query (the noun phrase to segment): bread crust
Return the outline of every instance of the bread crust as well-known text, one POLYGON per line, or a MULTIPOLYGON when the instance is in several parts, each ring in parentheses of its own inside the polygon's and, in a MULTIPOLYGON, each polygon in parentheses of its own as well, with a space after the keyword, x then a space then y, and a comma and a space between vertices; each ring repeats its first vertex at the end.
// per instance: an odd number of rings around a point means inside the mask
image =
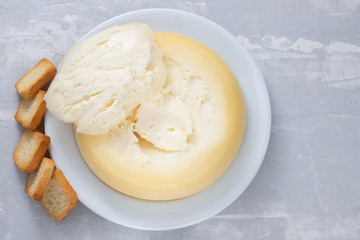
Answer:
POLYGON ((30 70, 15 84, 15 87, 23 98, 29 98, 36 94, 41 87, 43 86, 50 80, 54 77, 57 71, 56 67, 48 60, 45 58, 43 59, 42 59, 30 70), (40 71, 37 74, 36 73, 36 71, 40 71), (35 78, 34 80, 34 75, 37 75, 35 78), (28 85, 26 82, 29 81, 28 85))
POLYGON ((15 115, 15 120, 27 129, 35 130, 40 123, 44 114, 46 110, 46 103, 44 99, 44 95, 47 93, 45 91, 39 90, 36 95, 30 98, 26 99, 22 99, 20 103, 17 111, 15 115), (37 104, 36 109, 33 115, 29 118, 25 117, 24 114, 24 104, 29 101, 33 101, 37 104))
POLYGON ((40 167, 43 168, 41 173, 38 172, 37 174, 41 174, 40 178, 34 191, 31 191, 30 186, 31 188, 31 184, 30 180, 32 175, 37 173, 34 172, 30 173, 27 179, 25 186, 25 191, 29 196, 38 201, 40 201, 43 197, 45 193, 47 186, 48 183, 52 175, 54 168, 55 164, 53 160, 48 158, 44 157, 41 162, 39 168, 40 171, 40 167))
POLYGON ((49 214, 49 216, 55 220, 60 221, 66 218, 67 214, 76 207, 77 203, 77 195, 76 193, 68 181, 65 177, 63 173, 59 168, 55 168, 51 177, 51 181, 56 180, 54 181, 58 181, 61 185, 67 197, 70 202, 70 204, 66 206, 60 214, 56 216, 56 215, 52 214, 52 212, 44 200, 44 197, 41 201, 41 202, 43 206, 49 214))
POLYGON ((13 158, 16 165, 20 171, 30 173, 34 171, 39 165, 49 146, 50 142, 50 137, 46 136, 46 135, 41 133, 41 132, 29 130, 27 129, 22 136, 18 144, 13 153, 13 158), (35 138, 34 140, 36 141, 36 146, 31 153, 26 153, 22 152, 24 145, 28 143, 26 138, 27 138, 30 133, 30 137, 35 138), (24 163, 20 162, 24 159, 25 158, 20 155, 29 155, 25 157, 29 159, 26 159, 26 163, 24 163))

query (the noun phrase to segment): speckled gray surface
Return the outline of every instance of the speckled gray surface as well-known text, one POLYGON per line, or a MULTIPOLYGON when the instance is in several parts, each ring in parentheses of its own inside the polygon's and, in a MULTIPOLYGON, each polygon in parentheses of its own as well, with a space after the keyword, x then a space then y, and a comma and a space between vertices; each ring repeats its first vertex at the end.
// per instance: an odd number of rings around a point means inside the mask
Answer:
POLYGON ((0 153, 0 239, 213 239, 302 239, 306 240, 325 239, 360 239, 360 11, 360 0, 329 1, 323 0, 264 1, 260 0, 198 1, 137 0, 115 1, 61 1, 57 0, 9 1, 0 0, 0 7, 0 153), (103 21, 128 11, 152 7, 176 8, 199 14, 223 26, 240 40, 249 51, 261 69, 268 87, 272 104, 273 119, 271 140, 264 162, 256 178, 240 198, 218 215, 197 225, 177 230, 162 232, 139 231, 114 224, 96 215, 81 204, 62 222, 56 222, 50 219, 39 203, 29 198, 24 192, 25 174, 17 170, 12 159, 12 152, 24 130, 12 119, 20 100, 14 86, 17 80, 41 58, 46 57, 58 64, 68 49, 85 33, 103 21))

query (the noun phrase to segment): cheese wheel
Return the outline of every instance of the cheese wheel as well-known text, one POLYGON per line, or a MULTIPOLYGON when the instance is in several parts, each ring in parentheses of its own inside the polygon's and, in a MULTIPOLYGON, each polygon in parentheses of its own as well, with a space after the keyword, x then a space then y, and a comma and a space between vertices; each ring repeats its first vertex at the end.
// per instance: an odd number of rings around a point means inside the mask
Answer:
POLYGON ((155 40, 163 56, 163 61, 167 68, 167 79, 160 95, 155 97, 150 101, 139 106, 128 119, 126 123, 104 135, 88 135, 75 132, 77 144, 83 158, 91 170, 106 184, 120 192, 133 197, 149 200, 162 201, 182 198, 195 194, 214 183, 227 169, 234 159, 240 147, 244 134, 246 122, 245 103, 238 83, 233 73, 224 61, 213 51, 205 45, 189 37, 173 33, 154 33, 155 40))

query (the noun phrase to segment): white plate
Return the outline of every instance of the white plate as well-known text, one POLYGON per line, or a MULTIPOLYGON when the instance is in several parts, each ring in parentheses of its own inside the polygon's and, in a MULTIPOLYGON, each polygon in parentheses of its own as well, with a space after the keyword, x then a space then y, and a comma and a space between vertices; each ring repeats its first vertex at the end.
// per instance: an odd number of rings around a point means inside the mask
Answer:
POLYGON ((45 133, 51 137, 50 152, 56 164, 64 173, 76 191, 81 202, 90 209, 102 217, 119 224, 133 228, 151 230, 166 230, 184 227, 200 222, 217 214, 235 201, 252 181, 261 165, 268 145, 271 123, 271 115, 269 98, 266 86, 259 70, 249 54, 231 34, 218 25, 202 17, 187 12, 165 9, 147 9, 127 13, 108 20, 96 27, 83 37, 81 41, 102 30, 115 25, 133 22, 141 22, 146 24, 155 32, 174 32, 189 36, 198 40, 207 45, 220 55, 228 64, 236 76, 242 89, 246 104, 247 114, 247 127, 242 146, 235 160, 223 176, 211 186, 199 193, 183 199, 163 202, 152 202, 131 198, 116 191, 106 185, 94 175, 83 160, 77 148, 71 123, 66 125, 48 112, 45 117, 45 133))

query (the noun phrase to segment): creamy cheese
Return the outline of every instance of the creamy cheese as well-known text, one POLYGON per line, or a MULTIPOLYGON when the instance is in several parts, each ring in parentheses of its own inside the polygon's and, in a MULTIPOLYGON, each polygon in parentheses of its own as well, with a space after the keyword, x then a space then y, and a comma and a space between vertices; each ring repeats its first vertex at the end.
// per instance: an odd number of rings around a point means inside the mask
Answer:
POLYGON ((164 83, 166 75, 166 69, 162 61, 162 56, 154 40, 152 32, 145 24, 132 23, 107 29, 90 37, 71 49, 66 55, 56 76, 51 84, 45 97, 48 109, 61 120, 76 124, 78 132, 92 135, 105 134, 110 130, 122 124, 134 108, 146 101, 159 92, 164 83))
POLYGON ((170 94, 166 94, 161 101, 158 100, 146 102, 140 105, 135 117, 136 121, 135 130, 140 136, 142 138, 148 141, 158 148, 163 150, 174 151, 182 151, 188 149, 188 139, 193 131, 193 127, 189 112, 186 106, 179 98, 171 96, 170 94))

